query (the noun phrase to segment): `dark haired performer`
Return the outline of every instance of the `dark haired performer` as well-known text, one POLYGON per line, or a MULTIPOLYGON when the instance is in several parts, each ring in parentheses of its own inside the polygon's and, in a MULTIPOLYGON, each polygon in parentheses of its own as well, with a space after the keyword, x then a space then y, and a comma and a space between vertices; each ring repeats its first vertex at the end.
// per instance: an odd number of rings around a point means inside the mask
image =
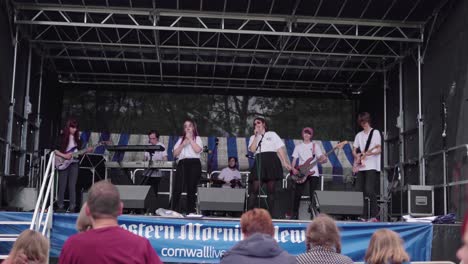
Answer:
POLYGON ((268 197, 268 208, 271 215, 273 211, 275 186, 276 181, 283 179, 283 165, 288 171, 292 169, 284 147, 285 145, 279 136, 274 131, 268 131, 268 127, 265 119, 259 117, 255 118, 253 123, 254 127, 254 135, 251 136, 249 142, 249 150, 255 153, 255 162, 249 178, 249 189, 248 208, 251 209, 256 206, 260 185, 264 183, 267 185, 268 197))
MULTIPOLYGON (((144 161, 167 161, 167 151, 165 145, 159 141, 160 133, 156 130, 152 130, 148 132, 148 141, 150 145, 157 145, 161 146, 166 150, 162 151, 146 152, 144 154, 144 161)), ((158 169, 148 169, 144 171, 143 175, 146 179, 143 180, 146 184, 151 185, 156 198, 157 198, 158 194, 158 190, 159 184, 162 174, 158 169)), ((154 213, 156 208, 150 208, 150 213, 154 213)), ((152 204, 155 204, 154 200, 152 204)))
MULTIPOLYGON (((378 213, 377 200, 377 194, 379 191, 381 164, 381 136, 379 130, 371 128, 371 115, 367 112, 363 112, 358 115, 357 123, 364 129, 356 135, 353 145, 353 155, 355 160, 362 160, 362 164, 359 168, 359 172, 357 173, 356 184, 356 191, 363 191, 364 197, 369 197, 370 203, 370 218, 377 217, 378 213), (365 160, 363 157, 365 152, 365 160)), ((362 217, 367 219, 367 202, 364 203, 364 208, 362 217)))
MULTIPOLYGON (((76 202, 76 185, 78 176, 79 168, 78 160, 73 160, 69 166, 62 170, 57 171, 59 175, 58 180, 58 198, 57 200, 58 212, 65 211, 64 206, 64 200, 65 192, 68 182, 69 202, 68 212, 75 212, 76 202)), ((79 138, 79 128, 77 120, 71 118, 68 119, 56 144, 55 156, 56 155, 63 158, 66 160, 72 159, 73 152, 77 152, 81 147, 81 142, 79 138)), ((93 150, 91 147, 86 150, 89 152, 93 150)))
POLYGON ((176 172, 172 185, 173 187, 171 203, 171 210, 180 211, 179 207, 180 197, 183 189, 186 187, 187 193, 186 207, 183 211, 188 214, 197 211, 195 210, 197 186, 201 175, 201 169, 200 154, 203 149, 203 144, 201 139, 198 135, 196 123, 190 119, 186 119, 184 123, 184 129, 183 134, 179 139, 175 145, 173 151, 174 156, 179 159, 176 172))

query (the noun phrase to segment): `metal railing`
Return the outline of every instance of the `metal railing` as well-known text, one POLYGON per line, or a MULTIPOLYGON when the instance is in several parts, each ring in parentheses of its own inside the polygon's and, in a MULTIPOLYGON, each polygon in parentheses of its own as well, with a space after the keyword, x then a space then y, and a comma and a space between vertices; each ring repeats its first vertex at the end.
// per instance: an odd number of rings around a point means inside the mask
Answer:
POLYGON ((52 226, 53 212, 54 196, 55 190, 54 186, 55 172, 55 153, 52 151, 49 156, 49 157, 40 189, 32 219, 30 229, 40 232, 49 239, 50 237, 50 231, 52 226), (43 223, 44 214, 46 214, 44 222, 43 223))
MULTIPOLYGON (((448 181, 448 154, 458 150, 465 150, 464 154, 463 152, 464 157, 468 156, 468 144, 463 144, 443 150, 438 151, 430 153, 424 155, 424 158, 426 161, 430 158, 434 158, 440 155, 442 156, 442 162, 443 184, 434 184, 434 188, 443 188, 444 208, 444 214, 448 213, 447 209, 448 205, 447 188, 451 186, 461 185, 468 184, 468 179, 453 181, 448 181)), ((425 174, 426 181, 425 181, 427 184, 430 172, 425 174)))

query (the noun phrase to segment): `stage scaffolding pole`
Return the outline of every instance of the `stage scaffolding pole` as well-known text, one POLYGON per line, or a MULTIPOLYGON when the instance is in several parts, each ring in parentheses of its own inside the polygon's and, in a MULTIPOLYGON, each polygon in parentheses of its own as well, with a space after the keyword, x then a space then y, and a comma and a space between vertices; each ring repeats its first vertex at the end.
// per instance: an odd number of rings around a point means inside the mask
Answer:
POLYGON ((403 94, 403 60, 400 60, 399 63, 399 121, 396 123, 399 123, 399 139, 400 143, 399 150, 399 163, 400 161, 399 168, 398 168, 400 173, 401 179, 398 180, 400 180, 402 185, 405 183, 404 176, 405 151, 405 138, 404 134, 405 128, 405 122, 403 94))
MULTIPOLYGON (((383 156, 384 164, 382 172, 380 178, 381 178, 380 182, 380 186, 381 200, 387 201, 387 189, 388 185, 387 178, 388 180, 387 174, 388 174, 387 170, 388 162, 388 145, 387 141, 388 137, 387 124, 387 92, 388 88, 387 81, 387 71, 383 71, 383 97, 384 115, 383 148, 383 156)), ((386 203, 382 203, 381 218, 382 221, 386 221, 388 214, 388 204, 386 203)))
POLYGON ((25 176, 26 157, 27 147, 27 143, 29 123, 29 114, 31 111, 31 107, 29 95, 30 91, 31 73, 32 49, 31 45, 29 45, 28 64, 27 72, 26 87, 23 105, 23 116, 21 133, 20 150, 19 168, 18 173, 21 176, 25 176))
POLYGON ((424 127, 424 122, 422 110, 422 91, 421 68, 422 61, 421 52, 421 45, 418 45, 418 61, 417 59, 418 67, 418 131, 419 153, 419 177, 420 185, 425 185, 425 167, 424 146, 424 133, 423 129, 424 127))
POLYGON ((4 174, 7 177, 10 173, 11 148, 12 146, 12 137, 14 117, 15 93, 16 66, 17 61, 18 39, 18 26, 16 30, 14 42, 13 66, 12 77, 11 93, 9 107, 7 134, 5 151, 4 174))
MULTIPOLYGON (((37 105, 36 127, 34 138, 34 157, 35 161, 39 161, 40 157, 39 152, 39 139, 40 133, 41 119, 40 114, 41 116, 41 105, 42 89, 43 69, 43 56, 41 56, 40 62, 39 81, 37 105)), ((37 186, 34 186, 35 182, 36 181, 32 181, 33 188, 37 186)), ((33 174, 33 177, 40 175, 36 174, 35 175, 35 176, 33 174)))

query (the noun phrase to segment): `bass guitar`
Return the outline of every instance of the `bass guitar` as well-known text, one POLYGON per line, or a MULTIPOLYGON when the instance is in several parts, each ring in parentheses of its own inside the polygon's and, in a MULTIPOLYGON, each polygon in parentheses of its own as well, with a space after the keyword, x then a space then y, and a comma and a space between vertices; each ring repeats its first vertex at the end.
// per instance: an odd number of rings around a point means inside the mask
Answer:
POLYGON ((74 147, 64 153, 66 154, 71 152, 72 156, 70 159, 66 159, 60 156, 56 155, 55 156, 55 168, 58 170, 64 170, 68 168, 71 163, 73 163, 74 159, 78 158, 78 156, 82 155, 90 151, 89 148, 94 148, 102 145, 106 145, 110 143, 107 141, 103 141, 99 143, 87 148, 74 152, 77 148, 78 147, 74 147))
MULTIPOLYGON (((291 179, 295 181, 298 184, 302 184, 307 180, 309 176, 315 175, 315 171, 311 171, 311 169, 317 165, 318 161, 318 159, 314 157, 312 157, 308 159, 301 165, 296 167, 297 172, 295 174, 292 170, 291 173, 291 179)), ((342 141, 333 147, 331 150, 324 154, 326 157, 337 149, 341 149, 344 145, 348 144, 348 141, 342 141)))
POLYGON ((352 172, 353 170, 353 174, 357 174, 358 171, 359 173, 360 168, 366 167, 365 166, 364 162, 366 158, 366 157, 374 151, 374 150, 382 148, 380 147, 382 146, 378 144, 371 148, 366 152, 364 153, 360 153, 362 154, 358 156, 360 157, 354 159, 353 167, 352 172))

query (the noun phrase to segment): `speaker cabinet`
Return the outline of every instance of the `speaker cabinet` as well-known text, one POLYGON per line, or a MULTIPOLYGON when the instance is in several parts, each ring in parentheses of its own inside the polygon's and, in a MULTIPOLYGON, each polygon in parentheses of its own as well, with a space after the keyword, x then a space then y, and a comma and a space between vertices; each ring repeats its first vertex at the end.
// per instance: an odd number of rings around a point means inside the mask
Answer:
POLYGON ((332 215, 361 215, 363 212, 363 192, 354 192, 332 191, 316 191, 316 197, 317 201, 318 209, 320 213, 324 213, 332 215))
POLYGON ((214 188, 198 187, 198 208, 202 211, 206 210, 213 211, 243 211, 245 202, 246 193, 246 189, 222 188, 214 188))
MULTIPOLYGON (((150 207, 150 202, 155 199, 155 196, 151 186, 131 185, 116 185, 117 188, 120 194, 120 198, 124 205, 124 209, 144 209, 150 207)), ((83 194, 83 202, 87 201, 88 195, 88 191, 83 194)))

